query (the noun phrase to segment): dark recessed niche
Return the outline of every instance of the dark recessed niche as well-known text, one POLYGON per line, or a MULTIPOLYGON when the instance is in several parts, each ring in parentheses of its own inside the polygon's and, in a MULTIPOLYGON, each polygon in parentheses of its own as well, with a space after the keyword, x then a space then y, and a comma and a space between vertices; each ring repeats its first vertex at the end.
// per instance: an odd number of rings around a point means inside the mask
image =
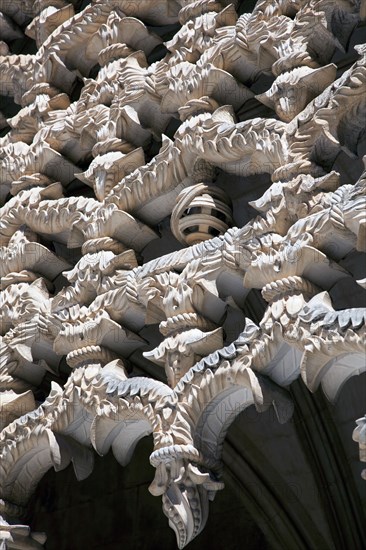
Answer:
MULTIPOLYGON (((70 182, 64 190, 65 197, 78 196, 86 197, 95 198, 95 195, 93 189, 85 184, 76 178, 70 182)), ((87 168, 83 169, 81 167, 80 172, 83 172, 87 168)))
POLYGON ((73 1, 72 3, 76 6, 75 7, 76 11, 81 11, 86 7, 91 4, 91 0, 76 0, 75 3, 75 5, 73 1))
POLYGON ((100 65, 98 64, 97 64, 93 66, 89 73, 88 78, 92 79, 96 79, 96 78, 98 74, 100 69, 100 65))
POLYGON ((218 172, 214 185, 223 189, 230 198, 232 203, 234 224, 237 227, 242 227, 252 219, 259 215, 257 211, 249 205, 249 202, 258 199, 271 186, 271 176, 267 173, 257 174, 250 176, 239 176, 228 173, 220 169, 218 172))
POLYGON ((237 11, 239 16, 245 13, 251 13, 253 10, 256 4, 256 0, 243 0, 238 4, 237 9, 237 11))
POLYGON ((164 132, 170 139, 173 139, 176 132, 177 131, 181 124, 181 120, 172 116, 164 132))
POLYGON ((333 287, 328 291, 331 299, 333 308, 336 310, 340 310, 352 308, 366 308, 366 289, 360 287, 357 283, 355 279, 351 277, 343 278, 333 285, 333 287))
POLYGON ((144 263, 154 259, 165 254, 184 248, 180 242, 176 240, 171 231, 170 224, 170 217, 167 217, 161 221, 155 229, 157 229, 159 233, 160 238, 155 239, 148 244, 143 250, 142 255, 144 263))
MULTIPOLYGON (((13 40, 8 43, 9 48, 11 53, 17 55, 21 54, 32 55, 36 54, 38 50, 35 40, 25 35, 24 37, 13 40)), ((30 17, 28 21, 24 24, 24 28, 32 21, 30 17)))
POLYGON ((160 26, 146 25, 148 29, 149 30, 154 33, 161 37, 164 42, 165 42, 171 39, 178 32, 181 27, 182 26, 178 23, 172 23, 174 24, 160 26))
MULTIPOLYGON (((13 98, 13 97, 6 95, 0 95, 0 110, 6 119, 11 118, 17 114, 20 110, 21 106, 16 103, 15 102, 13 98)), ((6 130, 8 131, 11 128, 7 126, 6 130)))
POLYGON ((84 86, 84 82, 78 77, 75 81, 72 92, 71 91, 70 97, 70 101, 73 102, 77 101, 80 97, 81 92, 84 86))
POLYGON ((147 57, 147 60, 149 65, 160 60, 164 58, 164 57, 168 52, 167 47, 163 44, 156 46, 152 51, 147 57))

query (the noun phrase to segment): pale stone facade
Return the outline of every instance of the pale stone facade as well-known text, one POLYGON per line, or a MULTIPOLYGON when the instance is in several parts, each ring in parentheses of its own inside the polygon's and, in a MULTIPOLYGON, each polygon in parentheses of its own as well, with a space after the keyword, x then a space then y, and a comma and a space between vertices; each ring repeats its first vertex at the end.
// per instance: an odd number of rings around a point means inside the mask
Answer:
MULTIPOLYGON (((366 46, 361 44, 366 12, 364 0, 259 0, 254 7, 212 0, 96 0, 89 3, 63 0, 0 0, 1 93, 19 107, 11 117, 8 99, 0 119, 1 201, 0 237, 1 313, 0 403, 0 540, 5 548, 42 548, 46 537, 21 524, 20 519, 37 484, 48 469, 62 470, 72 462, 77 479, 85 479, 93 470, 93 452, 104 455, 111 449, 122 467, 132 460, 135 446, 142 437, 153 433, 154 448, 149 461, 157 470, 149 491, 162 499, 163 508, 181 549, 204 529, 211 501, 222 486, 222 451, 226 433, 237 415, 253 404, 258 414, 273 408, 280 424, 290 421, 295 401, 289 387, 299 376, 311 393, 321 388, 329 402, 336 402, 346 381, 365 371, 366 207, 364 173, 366 102, 366 46), (30 37, 37 53, 14 53, 12 49, 25 38, 30 37), (53 385, 44 402, 36 392, 46 380, 53 385)), ((366 417, 354 420, 353 445, 359 444, 359 460, 366 461, 366 417)), ((284 445, 283 458, 292 451, 284 445)), ((356 536, 354 548, 362 548, 356 536)))

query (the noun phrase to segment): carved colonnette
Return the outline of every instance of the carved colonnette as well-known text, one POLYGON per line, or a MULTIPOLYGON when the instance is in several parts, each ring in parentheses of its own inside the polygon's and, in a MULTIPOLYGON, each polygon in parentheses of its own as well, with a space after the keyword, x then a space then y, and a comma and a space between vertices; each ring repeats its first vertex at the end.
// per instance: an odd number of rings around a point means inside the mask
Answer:
MULTIPOLYGON (((84 479, 93 469, 92 447, 103 456, 111 447, 118 462, 127 464, 140 437, 153 433, 154 449, 149 461, 157 470, 150 492, 162 497, 163 509, 182 549, 206 526, 208 503, 223 486, 221 456, 225 434, 236 416, 253 404, 259 413, 274 405, 280 423, 287 421, 293 412, 288 386, 300 375, 311 392, 321 385, 327 397, 334 400, 349 377, 364 372, 365 312, 361 307, 333 308, 331 290, 343 281, 365 288, 359 267, 365 248, 365 174, 349 182, 335 164, 342 154, 356 163, 362 159, 366 88, 365 46, 358 46, 359 59, 339 76, 332 58, 346 47, 365 10, 358 2, 258 2, 252 13, 239 15, 235 6, 219 2, 95 1, 77 13, 77 5, 54 1, 0 6, 9 45, 23 31, 37 42, 36 55, 12 55, 4 44, 0 61, 3 95, 12 96, 22 109, 6 122, 10 129, 0 140, 2 217, 0 223, 1 326, 0 393, 1 416, 0 539, 8 547, 40 548, 45 538, 16 523, 37 482, 49 468, 63 469, 72 461, 78 479, 84 479), (243 177, 270 173, 272 183, 262 197, 250 203, 260 214, 242 227, 235 228, 229 200, 217 181, 219 172, 243 177), (260 289, 268 305, 258 325, 247 319, 239 337, 225 346, 223 323, 229 307, 242 309, 250 289, 260 289), (167 215, 174 235, 187 247, 144 263, 143 256, 167 215), (64 387, 55 383, 44 403, 36 403, 33 393, 48 370, 56 376, 63 356, 72 371, 64 387), (131 374, 137 350, 166 373, 167 384, 131 374), (179 26, 158 61, 148 61, 164 42, 150 27, 173 25, 179 26), (150 343, 141 334, 145 327, 158 324, 161 338, 150 343), (84 184, 84 196, 72 195, 76 180, 84 184), (262 80, 267 89, 258 94, 256 86, 262 80), (251 117, 253 105, 264 115, 251 117), (82 84, 80 97, 75 99, 78 82, 82 84), (172 136, 172 121, 180 125, 172 136)), ((354 433, 364 462, 364 421, 360 419, 354 433)))

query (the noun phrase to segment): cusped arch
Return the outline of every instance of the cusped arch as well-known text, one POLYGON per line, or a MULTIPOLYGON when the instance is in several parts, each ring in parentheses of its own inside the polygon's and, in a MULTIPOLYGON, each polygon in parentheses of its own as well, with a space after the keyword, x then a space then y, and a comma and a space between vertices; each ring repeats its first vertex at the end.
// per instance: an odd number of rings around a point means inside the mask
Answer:
POLYGON ((178 386, 178 411, 190 422, 193 442, 208 464, 219 464, 221 456, 222 445, 228 429, 237 416, 249 406, 254 405, 258 413, 266 410, 274 404, 279 421, 284 422, 291 416, 293 408, 287 392, 256 373, 250 368, 250 356, 245 356, 232 362, 222 361, 216 369, 205 368, 204 360, 190 370, 178 386))
POLYGON ((19 418, 7 426, 1 433, 0 450, 1 463, 0 468, 1 495, 7 502, 24 507, 38 483, 45 473, 52 467, 57 471, 64 470, 72 461, 77 480, 86 479, 93 469, 92 445, 100 455, 106 454, 111 447, 117 460, 124 465, 128 462, 138 441, 143 437, 159 429, 153 407, 159 400, 169 399, 172 390, 162 383, 142 377, 127 379, 117 360, 103 369, 93 366, 78 369, 70 378, 64 389, 54 383, 51 393, 44 404, 34 411, 19 418))

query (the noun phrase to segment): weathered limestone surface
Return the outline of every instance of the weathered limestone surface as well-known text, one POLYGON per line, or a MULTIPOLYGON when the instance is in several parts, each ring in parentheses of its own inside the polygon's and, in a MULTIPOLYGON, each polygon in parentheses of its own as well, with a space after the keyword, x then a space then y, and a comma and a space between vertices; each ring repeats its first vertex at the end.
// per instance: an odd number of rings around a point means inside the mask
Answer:
MULTIPOLYGON (((42 548, 46 538, 20 522, 39 480, 52 467, 58 472, 72 463, 77 479, 83 480, 92 472, 94 451, 103 456, 110 450, 123 467, 131 460, 138 440, 152 433, 154 448, 149 460, 156 472, 149 491, 162 499, 163 510, 177 538, 177 546, 182 549, 205 528, 210 502, 222 488, 223 446, 227 432, 237 416, 251 406, 264 415, 272 409, 279 424, 289 421, 295 408, 320 388, 329 402, 336 403, 348 379, 365 372, 366 216, 366 45, 360 39, 366 16, 365 3, 357 0, 259 0, 249 14, 245 4, 211 0, 95 0, 89 3, 59 0, 0 1, 0 91, 5 105, 0 120, 0 275, 1 279, 0 412, 0 542, 4 548, 42 548), (250 316, 251 301, 260 290, 266 309, 250 316), (290 388, 298 378, 307 386, 303 398, 290 388), (33 49, 37 53, 14 53, 20 40, 33 49), (231 339, 230 318, 240 320, 231 339), (17 113, 8 116, 10 102, 17 113)), ((354 418, 355 430, 346 437, 358 443, 360 460, 366 462, 366 420, 354 418)), ((361 548, 362 534, 355 530, 345 547, 361 548)))

